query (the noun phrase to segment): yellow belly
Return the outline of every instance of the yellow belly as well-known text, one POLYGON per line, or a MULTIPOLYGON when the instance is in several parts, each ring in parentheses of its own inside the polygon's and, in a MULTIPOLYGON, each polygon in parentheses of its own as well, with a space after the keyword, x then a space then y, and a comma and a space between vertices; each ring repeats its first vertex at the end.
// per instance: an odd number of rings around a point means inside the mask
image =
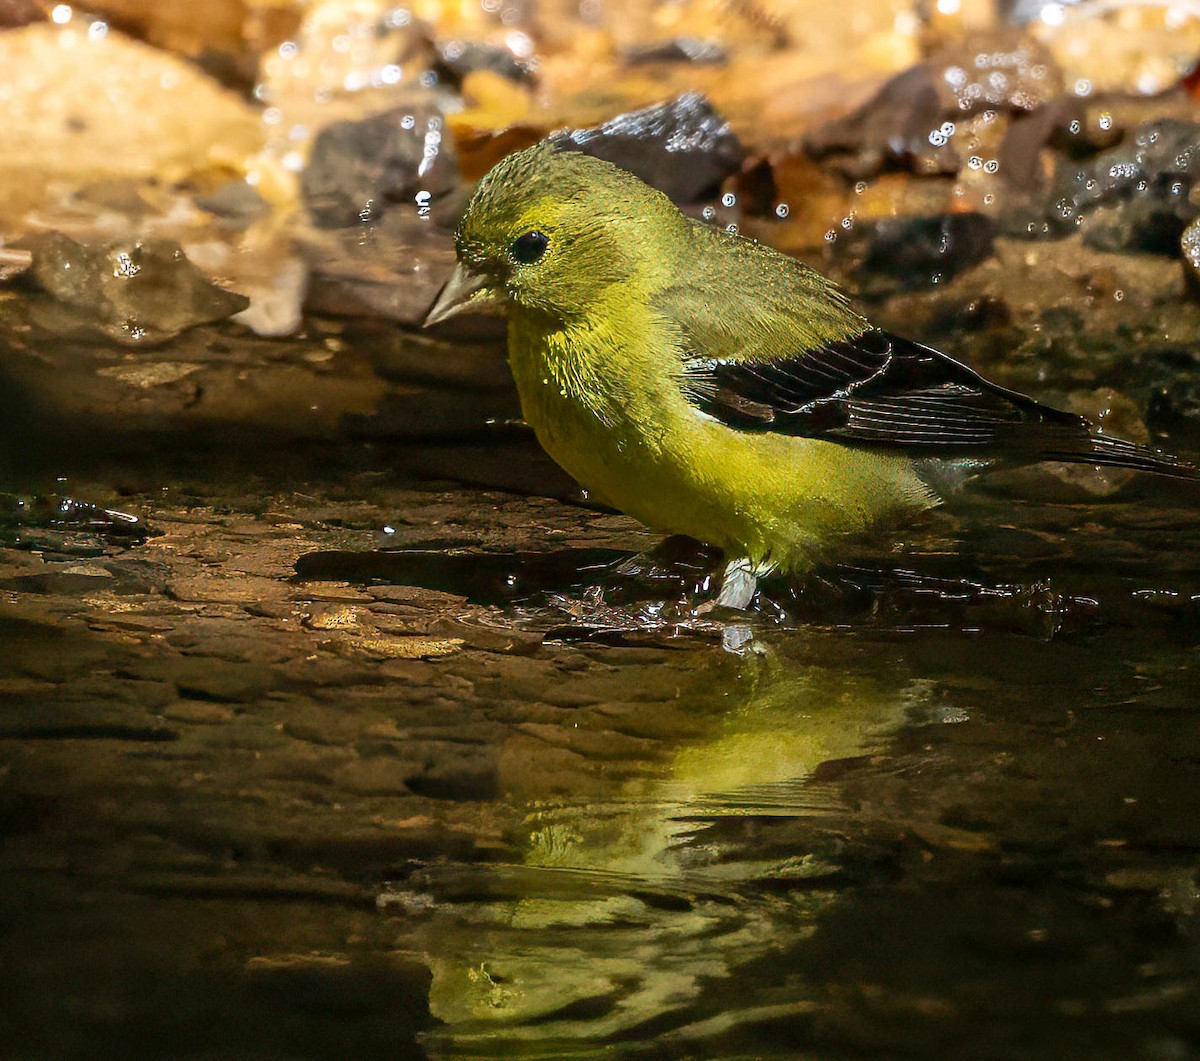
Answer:
POLYGON ((648 408, 621 409, 605 420, 552 379, 513 360, 525 418, 550 456, 599 499, 661 532, 685 534, 721 548, 730 558, 742 556, 792 572, 802 572, 833 552, 848 537, 883 529, 937 502, 917 476, 910 461, 827 442, 772 433, 738 431, 698 412, 680 396, 659 394, 648 408))

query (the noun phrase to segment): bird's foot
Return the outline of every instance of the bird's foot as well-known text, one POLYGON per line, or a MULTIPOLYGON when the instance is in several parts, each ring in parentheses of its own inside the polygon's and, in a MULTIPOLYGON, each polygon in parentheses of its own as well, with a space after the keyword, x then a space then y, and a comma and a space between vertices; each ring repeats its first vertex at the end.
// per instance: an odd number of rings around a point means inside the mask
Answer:
POLYGON ((714 603, 716 607, 724 607, 743 612, 749 608, 757 589, 757 580, 756 569, 749 559, 742 557, 729 561, 726 566, 720 590, 714 603))

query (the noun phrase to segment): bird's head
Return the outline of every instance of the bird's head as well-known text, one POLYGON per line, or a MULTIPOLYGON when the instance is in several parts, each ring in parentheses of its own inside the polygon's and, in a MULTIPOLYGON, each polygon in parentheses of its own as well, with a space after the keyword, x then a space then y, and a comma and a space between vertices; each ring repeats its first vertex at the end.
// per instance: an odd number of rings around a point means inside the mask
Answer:
POLYGON ((615 165, 564 147, 564 141, 552 138, 502 160, 481 180, 456 231, 457 266, 426 318, 425 324, 436 323, 480 302, 497 302, 565 320, 589 311, 615 284, 635 278, 647 283, 666 268, 664 251, 687 230, 687 222, 667 197, 615 165))

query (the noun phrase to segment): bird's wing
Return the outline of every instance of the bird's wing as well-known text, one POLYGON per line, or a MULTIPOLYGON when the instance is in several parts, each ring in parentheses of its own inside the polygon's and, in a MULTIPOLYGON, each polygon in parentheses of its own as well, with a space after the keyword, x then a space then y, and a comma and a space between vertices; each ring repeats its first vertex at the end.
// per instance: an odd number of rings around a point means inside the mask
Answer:
POLYGON ((776 432, 899 451, 922 457, 969 457, 1010 462, 1053 460, 1133 468, 1186 478, 1198 478, 1197 469, 1176 457, 1096 432, 1085 418, 1050 407, 983 379, 978 373, 927 346, 870 328, 853 338, 828 342, 820 348, 758 361, 719 360, 692 355, 683 364, 683 390, 698 409, 739 430, 776 432))
POLYGON ((749 241, 697 223, 693 229, 695 273, 686 283, 665 288, 654 299, 659 312, 677 329, 682 392, 698 409, 736 429, 753 432, 767 431, 903 452, 915 457, 972 458, 988 462, 1064 461, 1133 468, 1186 478, 1200 478, 1200 470, 1173 456, 1097 432, 1086 418, 1052 408, 987 380, 968 367, 931 348, 869 326, 831 282, 802 263, 749 241))

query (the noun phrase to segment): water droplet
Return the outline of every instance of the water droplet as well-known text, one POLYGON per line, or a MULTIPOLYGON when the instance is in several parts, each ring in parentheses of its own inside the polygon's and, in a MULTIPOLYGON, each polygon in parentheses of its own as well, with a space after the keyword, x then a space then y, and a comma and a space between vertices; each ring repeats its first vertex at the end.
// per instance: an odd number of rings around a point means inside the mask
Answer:
POLYGON ((831 243, 837 240, 837 234, 835 230, 831 229, 825 233, 824 237, 825 241, 831 243))
POLYGON ((1114 292, 1114 299, 1119 302, 1124 300, 1124 292, 1119 289, 1114 292))
POLYGON ((868 183, 865 181, 860 181, 856 183, 854 190, 858 195, 866 192, 868 188, 868 183))
POLYGON ((1049 26, 1059 26, 1065 21, 1065 10, 1063 4, 1059 3, 1047 3, 1041 9, 1038 17, 1045 24, 1049 26))
POLYGON ((63 25, 71 21, 73 14, 72 8, 66 4, 58 4, 52 9, 51 16, 54 23, 59 25, 63 25))
POLYGON ((124 252, 120 252, 115 255, 114 261, 113 274, 114 278, 124 279, 131 278, 137 275, 141 270, 140 266, 136 264, 128 253, 124 252))
POLYGON ((1076 135, 1081 131, 1081 122, 1078 120, 1072 120, 1069 124, 1068 129, 1071 134, 1076 135))
POLYGON ((737 200, 735 194, 731 192, 727 192, 722 195, 721 201, 722 205, 728 208, 736 205, 737 200))
POLYGON ((971 156, 968 160, 968 166, 972 169, 980 169, 983 164, 983 159, 977 155, 975 156, 971 156))
POLYGON ((994 200, 994 195, 990 193, 984 195, 983 200, 984 205, 990 205, 994 200))
POLYGON ((1107 130, 1111 129, 1113 122, 1112 115, 1108 112, 1101 112, 1098 117, 1098 125, 1103 130, 1107 130))
POLYGON ((984 165, 984 170, 989 174, 993 174, 997 172, 999 168, 999 162, 995 159, 989 159, 984 165))
POLYGON ((292 59, 298 54, 298 46, 296 42, 288 40, 281 43, 278 48, 278 53, 281 58, 286 59, 292 59))
POLYGON ((714 220, 716 213, 715 207, 709 206, 705 206, 702 211, 702 216, 703 220, 708 221, 714 220))
POLYGON ((789 206, 785 203, 781 203, 776 206, 775 212, 777 217, 784 220, 789 214, 789 206))
POLYGON ((1091 94, 1093 86, 1089 79, 1081 78, 1076 81, 1074 87, 1074 91, 1077 96, 1085 97, 1091 94))

